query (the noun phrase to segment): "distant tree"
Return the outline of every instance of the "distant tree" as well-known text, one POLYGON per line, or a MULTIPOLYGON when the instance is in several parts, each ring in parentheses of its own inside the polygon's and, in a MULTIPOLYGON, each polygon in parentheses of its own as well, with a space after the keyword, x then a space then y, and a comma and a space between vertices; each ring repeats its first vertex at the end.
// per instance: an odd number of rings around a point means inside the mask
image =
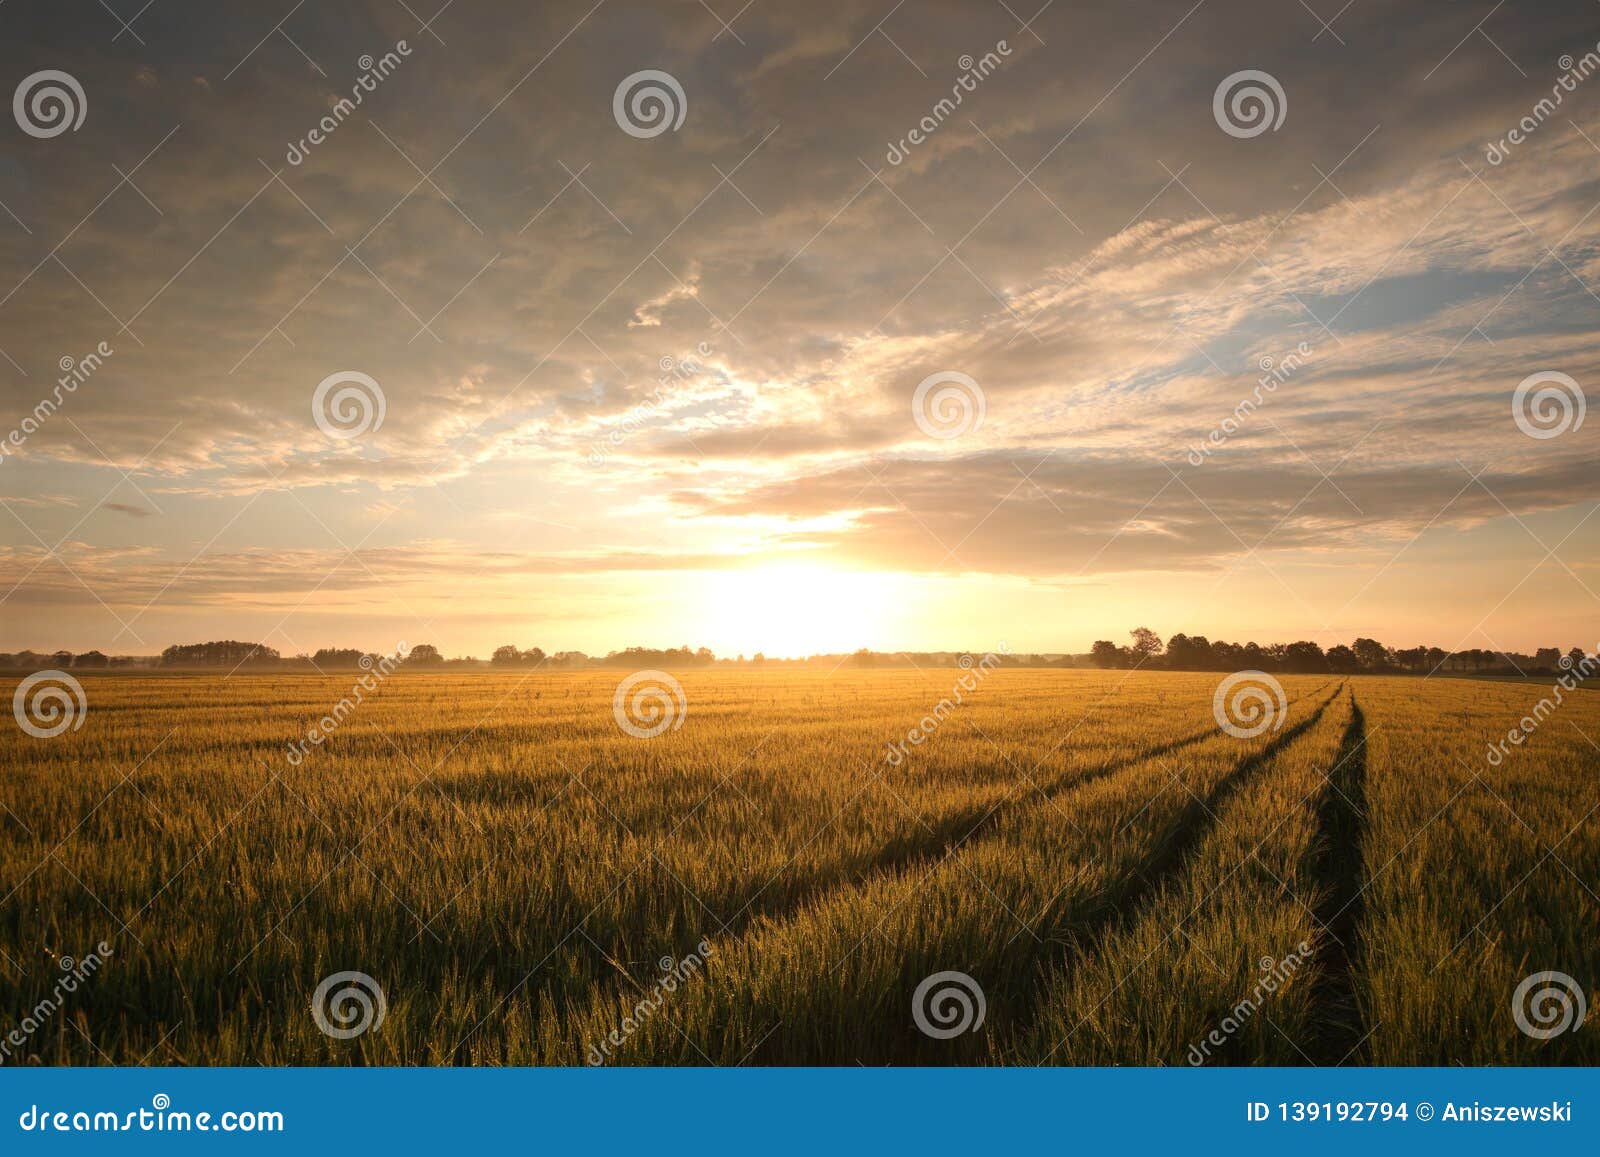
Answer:
POLYGON ((1552 671, 1558 667, 1560 660, 1560 652, 1558 648, 1552 647, 1538 649, 1534 657, 1535 665, 1543 670, 1552 671))
POLYGON ((407 657, 407 663, 416 666, 437 666, 443 664, 443 658, 436 646, 429 644, 420 644, 411 648, 407 657))
POLYGON ((1581 648, 1575 647, 1568 652, 1568 657, 1570 668, 1576 670, 1584 660, 1585 655, 1581 648))
POLYGON ((1121 665, 1119 649, 1115 643, 1105 640, 1093 642, 1090 653, 1091 659, 1095 666, 1105 669, 1115 668, 1121 665))
POLYGON ((1298 641, 1286 645, 1284 650, 1283 665, 1286 671, 1298 673, 1314 673, 1326 671, 1328 667, 1326 657, 1319 645, 1311 641, 1298 641))
POLYGON ((110 664, 106 655, 96 649, 76 656, 73 665, 80 668, 105 668, 110 664))
POLYGON ((855 667, 862 668, 872 667, 876 665, 877 657, 868 649, 864 647, 857 650, 852 656, 852 663, 855 667))
POLYGON ((1379 670, 1389 666, 1389 651, 1384 645, 1371 638, 1357 638, 1351 650, 1360 666, 1369 670, 1379 670))
POLYGON ((320 669, 338 668, 358 666, 366 653, 356 648, 323 648, 316 651, 310 658, 311 664, 320 669))
POLYGON ((539 666, 546 662, 547 657, 541 648, 536 646, 522 652, 522 659, 525 664, 531 666, 539 666))
POLYGON ((1355 651, 1349 646, 1341 644, 1327 650, 1325 657, 1328 669, 1337 673, 1348 673, 1356 671, 1364 665, 1355 651))
POLYGON ((280 661, 281 655, 276 649, 263 645, 230 640, 170 646, 163 651, 160 663, 164 666, 210 666, 275 665, 280 661))
POLYGON ((1395 664, 1403 670, 1414 671, 1425 669, 1427 665, 1428 648, 1421 646, 1393 651, 1392 657, 1395 664))
POLYGON ((522 653, 516 646, 508 644, 496 648, 492 655, 491 664, 497 666, 516 666, 522 663, 522 653))
POLYGON ((1157 634, 1148 628, 1142 626, 1132 630, 1130 634, 1133 640, 1131 649, 1136 662, 1152 659, 1163 651, 1163 642, 1157 634))

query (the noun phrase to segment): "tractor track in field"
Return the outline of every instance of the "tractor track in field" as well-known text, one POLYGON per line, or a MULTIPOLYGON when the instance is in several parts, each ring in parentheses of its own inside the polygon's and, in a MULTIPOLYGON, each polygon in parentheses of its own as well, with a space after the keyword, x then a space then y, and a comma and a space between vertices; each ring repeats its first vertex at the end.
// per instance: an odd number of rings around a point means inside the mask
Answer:
POLYGON ((1215 828, 1220 809, 1268 764, 1320 721, 1323 714, 1339 699, 1342 685, 1304 719, 1281 733, 1262 749, 1246 757, 1202 799, 1193 798, 1159 841, 1143 865, 1136 869, 1128 887, 1118 893, 1108 923, 1132 924, 1142 916, 1144 909, 1169 879, 1179 874, 1208 834, 1215 828))
POLYGON ((1358 992, 1363 908, 1364 846, 1367 827, 1366 779, 1367 775, 1367 722, 1351 690, 1351 717, 1317 811, 1318 840, 1314 856, 1315 876, 1325 884, 1325 895, 1315 912, 1327 938, 1318 951, 1317 1005, 1311 1057, 1317 1065, 1339 1065, 1357 1053, 1366 1038, 1358 992))
MULTIPOLYGON (((1315 726, 1330 707, 1337 702, 1345 686, 1343 682, 1305 718, 1281 733, 1262 749, 1242 759, 1203 799, 1194 797, 1157 839, 1142 864, 1134 868, 1124 885, 1106 893, 1099 914, 1045 941, 1058 946, 1058 952, 1041 955, 1036 965, 1041 969, 1075 956, 1113 930, 1130 928, 1143 918, 1164 887, 1180 875, 1216 824, 1221 808, 1269 764, 1315 726)), ((1032 1022, 1034 1006, 1046 990, 1044 983, 1030 983, 1018 1001, 1011 1005, 1010 1028, 1014 1031, 1032 1022)), ((1036 1062, 1048 1063, 1048 1057, 1036 1062)))
MULTIPOLYGON (((757 904, 761 895, 783 874, 780 870, 725 920, 706 909, 721 926, 717 934, 743 936, 757 919, 782 920, 820 899, 911 869, 931 866, 985 840, 1004 818, 1028 804, 1053 801, 1136 766, 1196 745, 1219 735, 1213 726, 1151 747, 1084 772, 1065 772, 1029 793, 949 816, 926 828, 923 833, 892 841, 841 876, 830 877, 796 889, 780 903, 765 906, 757 904)), ((1275 752, 1289 734, 1299 734, 1304 722, 1268 746, 1275 752)), ((1322 693, 1326 683, 1295 702, 1304 703, 1322 693)), ((1337 691, 1314 712, 1315 719, 1337 695, 1337 691)))
MULTIPOLYGON (((1193 746, 1220 734, 1215 727, 1188 734, 1082 773, 1066 773, 1028 795, 1002 801, 976 814, 969 812, 944 820, 925 837, 895 841, 865 861, 854 873, 794 891, 778 904, 762 907, 757 902, 766 884, 724 922, 716 934, 730 937, 734 945, 750 934, 758 920, 781 921, 791 918, 804 907, 910 869, 934 865, 988 839, 1003 817, 1028 803, 1054 800, 1141 764, 1193 746)), ((1338 697, 1342 683, 1307 716, 1268 743, 1261 751, 1241 761, 1208 798, 1214 802, 1226 796, 1225 785, 1266 761, 1312 726, 1338 697)), ((1163 856, 1181 856, 1189 842, 1169 835, 1162 843, 1171 845, 1146 864, 1145 874, 1154 878, 1166 870, 1160 862, 1163 856)), ((585 1001, 596 996, 594 986, 583 986, 567 995, 585 1001)), ((1297 705, 1315 700, 1327 689, 1324 683, 1293 702, 1297 705)), ((1109 912, 1095 921, 1094 931, 1116 915, 1118 899, 1113 895, 1109 912)), ((603 975, 613 967, 600 959, 597 974, 603 975)), ((1189 822, 1190 808, 1178 822, 1179 829, 1189 822)), ((600 982, 602 992, 621 981, 600 982)))

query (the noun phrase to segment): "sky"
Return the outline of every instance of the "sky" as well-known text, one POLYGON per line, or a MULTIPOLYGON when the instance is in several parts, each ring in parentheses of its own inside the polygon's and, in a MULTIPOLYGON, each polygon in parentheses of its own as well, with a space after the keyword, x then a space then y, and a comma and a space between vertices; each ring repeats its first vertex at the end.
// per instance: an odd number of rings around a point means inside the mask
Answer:
POLYGON ((15 97, 0 134, 0 648, 148 654, 174 643, 233 637, 298 652, 425 643, 481 658, 501 643, 601 653, 633 644, 786 655, 854 649, 1076 651, 1139 626, 1225 638, 1527 650, 1600 644, 1600 415, 1582 421, 1600 369, 1600 7, 1593 3, 966 0, 493 4, 476 0, 394 0, 325 4, 14 0, 0 7, 0 78, 15 97))

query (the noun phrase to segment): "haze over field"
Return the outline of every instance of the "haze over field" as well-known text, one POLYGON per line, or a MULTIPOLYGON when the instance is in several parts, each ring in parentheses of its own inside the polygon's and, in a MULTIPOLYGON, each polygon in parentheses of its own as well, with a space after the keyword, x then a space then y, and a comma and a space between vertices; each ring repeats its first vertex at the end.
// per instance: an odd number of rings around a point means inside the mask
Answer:
POLYGON ((7 123, 0 158, 0 581, 7 648, 145 653, 197 639, 256 639, 284 652, 433 639, 446 653, 484 656, 506 640, 593 651, 694 642, 724 654, 991 647, 1080 653, 1119 624, 1200 625, 1214 637, 1514 650, 1595 644, 1597 423, 1581 421, 1599 358, 1600 86, 1586 70, 1600 36, 1594 4, 1312 4, 1141 1, 1103 6, 971 4, 581 3, 254 7, 162 1, 138 13, 17 2, 0 9, 0 74, 11 87, 44 68, 68 73, 82 90, 82 125, 44 137, 7 123), (1265 73, 1269 124, 1250 125, 1223 99, 1239 72, 1265 73), (618 89, 648 69, 674 123, 655 129, 618 89))

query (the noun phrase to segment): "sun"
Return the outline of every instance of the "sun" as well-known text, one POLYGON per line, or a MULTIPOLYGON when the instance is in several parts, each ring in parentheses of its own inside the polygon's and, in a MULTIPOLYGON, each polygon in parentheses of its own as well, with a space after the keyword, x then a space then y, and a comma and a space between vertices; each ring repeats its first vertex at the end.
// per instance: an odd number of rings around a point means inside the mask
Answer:
POLYGON ((705 637, 717 640, 717 653, 765 654, 772 657, 796 657, 819 653, 832 653, 884 645, 888 620, 893 617, 905 578, 890 572, 852 570, 816 564, 767 564, 712 573, 700 584, 699 618, 705 637))

